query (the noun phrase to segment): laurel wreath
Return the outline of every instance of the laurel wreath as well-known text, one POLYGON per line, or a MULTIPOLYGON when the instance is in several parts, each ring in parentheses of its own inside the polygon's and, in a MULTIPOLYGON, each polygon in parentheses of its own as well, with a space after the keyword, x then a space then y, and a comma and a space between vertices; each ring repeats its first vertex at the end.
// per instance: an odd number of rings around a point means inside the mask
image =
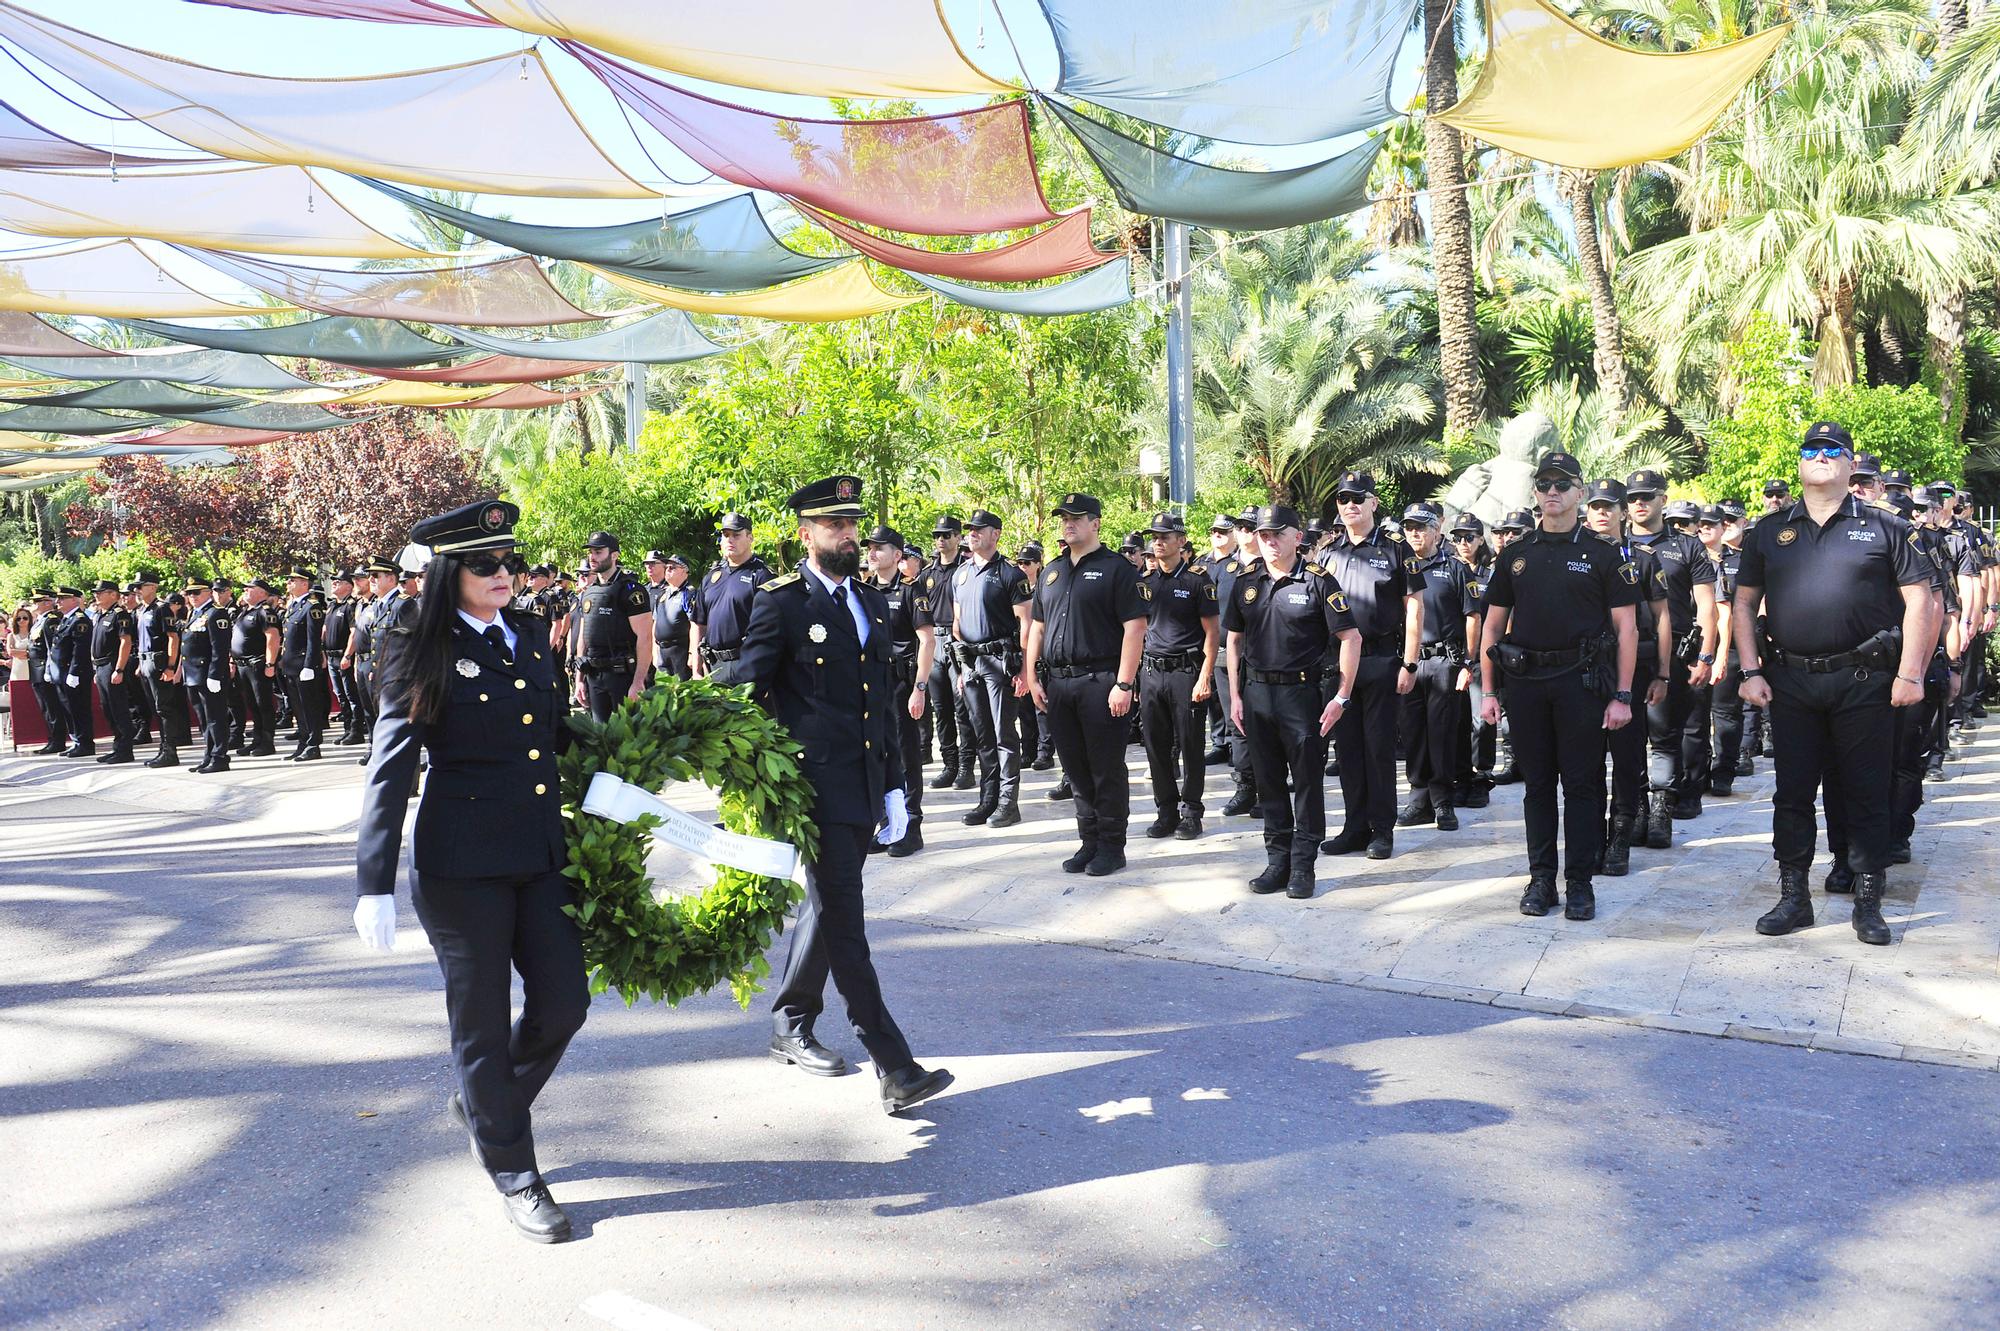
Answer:
POLYGON ((627 699, 604 724, 581 712, 568 720, 576 741, 559 762, 569 861, 564 873, 576 883, 579 901, 567 909, 580 924, 593 992, 617 991, 629 1006, 642 997, 674 1004, 727 982, 738 1004, 746 1008, 770 969, 763 955, 803 890, 797 884, 718 864, 716 883, 698 894, 657 899, 646 865, 657 817, 621 823, 581 812, 581 799, 593 773, 603 770, 646 790, 658 791, 670 780, 703 782, 720 792, 720 817, 730 831, 791 842, 805 859, 816 853, 817 832, 809 813, 814 793, 797 763, 798 745, 779 724, 748 699, 748 687, 720 687, 709 680, 662 679, 636 699, 627 699))

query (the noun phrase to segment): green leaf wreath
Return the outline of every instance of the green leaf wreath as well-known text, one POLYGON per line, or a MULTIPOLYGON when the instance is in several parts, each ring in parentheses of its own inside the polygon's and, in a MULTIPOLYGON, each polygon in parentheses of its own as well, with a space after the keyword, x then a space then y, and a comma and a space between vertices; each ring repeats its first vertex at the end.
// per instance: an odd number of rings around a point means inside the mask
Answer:
POLYGON ((701 781, 719 791, 722 821, 730 831, 791 842, 805 858, 816 853, 816 829, 809 815, 813 794, 797 763, 798 745, 779 724, 748 699, 746 689, 665 677, 635 700, 627 700, 602 725, 583 712, 568 721, 576 740, 559 763, 569 859, 565 872, 578 886, 579 902, 568 910, 580 923, 594 993, 615 989, 630 1006, 642 996, 673 1004, 727 981, 737 1002, 746 1008, 770 969, 762 955, 803 890, 795 883, 718 865, 717 882, 699 894, 656 900, 646 866, 656 817, 619 823, 580 811, 591 776, 601 769, 645 790, 658 791, 669 781, 701 781))

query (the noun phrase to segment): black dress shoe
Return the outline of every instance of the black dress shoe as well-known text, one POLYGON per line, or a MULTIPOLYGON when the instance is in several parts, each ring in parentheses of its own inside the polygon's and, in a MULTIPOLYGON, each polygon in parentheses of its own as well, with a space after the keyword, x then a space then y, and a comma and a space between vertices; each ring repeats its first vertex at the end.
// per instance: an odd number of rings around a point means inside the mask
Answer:
POLYGON ((1270 894, 1283 890, 1290 877, 1290 860, 1271 861, 1260 874, 1247 881, 1251 891, 1258 894, 1270 894))
POLYGON ((1201 816, 1190 812, 1185 812, 1181 816, 1174 832, 1174 838, 1187 841, 1198 839, 1203 831, 1201 816))
POLYGON ((1177 813, 1162 811, 1147 828, 1145 834, 1150 839, 1165 839, 1173 835, 1178 828, 1180 820, 1177 813))
POLYGON ((1064 871, 1070 873, 1082 873, 1097 856, 1097 845, 1093 842, 1085 842, 1069 857, 1060 863, 1064 871))
POLYGON ((1593 885, 1588 882, 1571 882, 1565 894, 1564 917, 1572 921, 1586 921, 1594 918, 1596 911, 1593 885))
POLYGON ((1316 881, 1314 869, 1309 863, 1305 865, 1294 865, 1286 880, 1286 894, 1290 899, 1303 900, 1312 898, 1316 890, 1316 881))
POLYGON ((1065 775, 1048 793, 1046 798, 1053 800, 1073 799, 1073 791, 1070 783, 1065 775))
POLYGON ((276 756, 276 748, 274 743, 252 746, 247 752, 248 756, 276 756))
POLYGON ((135 756, 129 751, 114 750, 114 751, 97 759, 100 764, 109 765, 119 765, 131 763, 136 761, 135 756))
POLYGON ((1457 831, 1460 825, 1452 805, 1446 804, 1435 806, 1435 825, 1438 830, 1445 831, 1457 831))
POLYGON ((808 1031, 796 1035, 774 1034, 769 1047, 770 1056, 776 1061, 793 1065, 812 1075, 830 1077, 844 1074, 847 1066, 843 1057, 824 1046, 808 1031))
POLYGON ((1484 781, 1475 781, 1461 794, 1455 794, 1454 802, 1458 807, 1481 809, 1488 807, 1490 803, 1490 793, 1484 781))
POLYGON ((1230 756, 1226 748, 1219 746, 1209 748, 1204 757, 1204 765, 1208 766, 1219 765, 1229 761, 1230 756))
POLYGON ((939 790, 951 787, 956 779, 955 767, 947 766, 936 776, 927 783, 930 789, 939 790))
POLYGON ((1396 816, 1396 826, 1405 828, 1430 824, 1434 819, 1435 813, 1432 801, 1427 795, 1412 798, 1396 816))
POLYGON ((1321 843, 1321 853, 1329 855, 1341 855, 1357 853, 1366 849, 1370 840, 1368 832, 1364 829, 1349 829, 1343 831, 1335 837, 1321 843))
POLYGON ((948 1070, 941 1068, 927 1071, 914 1063, 907 1068, 879 1077, 878 1084, 883 1108, 888 1115, 902 1112, 948 1088, 955 1079, 948 1070))
POLYGON ((32 751, 30 756, 46 756, 60 754, 63 750, 64 746, 61 742, 51 741, 32 751))
POLYGON ((292 761, 299 762, 317 761, 323 759, 322 749, 317 744, 308 747, 292 757, 292 761))
POLYGON ((1239 816, 1249 813, 1257 807, 1257 798, 1254 790, 1244 788, 1236 791, 1222 809, 1223 816, 1239 816))
POLYGON ((503 1209, 508 1219, 523 1236, 533 1242, 551 1244, 569 1241, 573 1235, 570 1221, 555 1201, 544 1182, 538 1181, 515 1193, 502 1194, 503 1209))
POLYGON ((205 757, 203 761, 191 769, 192 774, 207 774, 213 770, 213 760, 205 757))
POLYGON ((1888 862, 1894 864, 1908 864, 1912 862, 1913 855, 1910 841, 1905 838, 1896 841, 1892 844, 1888 852, 1888 862))
POLYGON ((912 822, 904 836, 889 846, 886 852, 890 858, 903 858, 914 854, 922 849, 924 845, 919 824, 912 822))
POLYGON ((485 1165, 470 1125, 468 1116, 465 1110, 461 1092, 455 1091, 449 1095, 447 1102, 448 1115, 467 1136, 468 1144, 472 1158, 484 1170, 485 1165))
POLYGON ((1366 858, 1373 860, 1387 860, 1393 855, 1393 836, 1387 832, 1374 835, 1366 844, 1366 858))
POLYGON ((1557 906, 1558 900, 1554 879, 1550 877, 1534 876, 1519 903, 1520 912, 1525 915, 1537 917, 1546 916, 1557 906))
POLYGON ((990 828, 1004 828, 1018 824, 1022 820, 1016 804, 1010 803, 1001 806, 987 820, 986 825, 990 828))
POLYGON ((1095 855, 1085 867, 1084 872, 1090 876, 1104 876, 1123 870, 1127 865, 1126 853, 1122 845, 1118 846, 1101 846, 1095 855))

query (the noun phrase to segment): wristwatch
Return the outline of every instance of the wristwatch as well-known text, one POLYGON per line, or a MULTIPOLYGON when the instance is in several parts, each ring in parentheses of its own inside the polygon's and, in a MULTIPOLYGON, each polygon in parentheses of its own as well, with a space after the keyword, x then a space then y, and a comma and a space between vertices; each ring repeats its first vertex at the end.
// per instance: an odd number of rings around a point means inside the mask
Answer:
POLYGON ((1699 663, 1712 665, 1716 659, 1714 653, 1703 653, 1698 656, 1699 663))
POLYGON ((1128 692, 1132 692, 1136 690, 1136 682, 1116 681, 1113 686, 1114 688, 1128 692))
POLYGON ((1341 696, 1337 695, 1332 701, 1344 710, 1349 704, 1350 700, 1350 696, 1341 696))
POLYGON ((1632 702, 1633 696, 1630 690, 1620 690, 1613 693, 1613 700, 1629 706, 1632 702))
POLYGON ((913 683, 913 691, 919 693, 928 693, 928 685, 927 681, 917 681, 913 683))
POLYGON ((1745 679, 1754 678, 1761 678, 1764 674, 1764 670, 1760 667, 1755 667, 1751 668, 1745 668, 1740 670, 1740 676, 1745 679))
POLYGON ((1415 673, 1418 668, 1417 662, 1408 660, 1401 661, 1401 669, 1406 672, 1415 673))

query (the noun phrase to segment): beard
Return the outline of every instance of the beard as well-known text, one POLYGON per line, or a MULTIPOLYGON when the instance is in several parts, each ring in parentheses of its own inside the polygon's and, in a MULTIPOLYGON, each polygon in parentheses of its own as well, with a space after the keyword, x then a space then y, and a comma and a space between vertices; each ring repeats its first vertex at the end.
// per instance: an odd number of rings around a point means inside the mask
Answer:
POLYGON ((815 558, 821 570, 835 580, 856 576, 860 567, 860 554, 858 544, 844 543, 831 550, 823 549, 816 551, 815 558))

